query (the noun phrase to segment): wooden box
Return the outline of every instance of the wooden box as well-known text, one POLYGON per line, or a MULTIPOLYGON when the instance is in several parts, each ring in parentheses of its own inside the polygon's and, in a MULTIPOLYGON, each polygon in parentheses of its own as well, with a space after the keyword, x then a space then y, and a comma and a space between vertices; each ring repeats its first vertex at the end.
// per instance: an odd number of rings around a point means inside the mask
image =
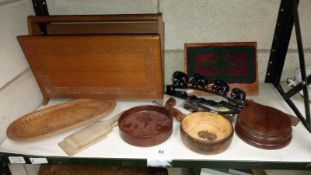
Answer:
POLYGON ((18 36, 17 38, 27 59, 45 98, 44 104, 51 98, 65 97, 76 98, 131 99, 163 99, 163 93, 162 52, 163 30, 162 18, 160 14, 155 15, 114 15, 92 16, 60 16, 38 17, 33 16, 28 18, 29 30, 29 36, 18 36))

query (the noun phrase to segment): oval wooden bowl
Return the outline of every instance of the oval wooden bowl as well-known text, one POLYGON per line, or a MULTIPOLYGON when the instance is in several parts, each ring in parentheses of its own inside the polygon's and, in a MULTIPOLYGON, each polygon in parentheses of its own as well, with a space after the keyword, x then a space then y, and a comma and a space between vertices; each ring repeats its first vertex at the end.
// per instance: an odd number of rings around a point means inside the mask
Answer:
POLYGON ((25 141, 42 138, 62 132, 66 130, 80 126, 108 115, 115 109, 116 104, 115 100, 107 100, 85 99, 78 99, 49 107, 30 113, 18 119, 11 124, 7 129, 7 135, 11 140, 25 141))
POLYGON ((148 146, 153 146, 161 143, 168 139, 172 133, 172 128, 173 120, 168 111, 163 107, 148 105, 144 105, 140 106, 134 107, 124 112, 120 117, 118 121, 120 135, 123 140, 128 143, 137 146, 147 147, 148 146))
POLYGON ((181 122, 181 126, 180 128, 181 134, 181 138, 183 142, 187 147, 196 152, 206 154, 215 154, 220 153, 224 151, 228 148, 231 143, 234 131, 232 124, 228 119, 220 115, 214 113, 206 112, 196 112, 186 116, 181 122))

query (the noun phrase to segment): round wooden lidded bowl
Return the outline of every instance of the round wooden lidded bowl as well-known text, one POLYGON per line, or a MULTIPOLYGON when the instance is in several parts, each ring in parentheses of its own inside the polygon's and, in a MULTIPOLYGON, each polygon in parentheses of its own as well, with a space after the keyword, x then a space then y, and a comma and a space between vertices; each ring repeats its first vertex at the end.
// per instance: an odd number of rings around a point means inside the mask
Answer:
POLYGON ((128 143, 137 146, 147 147, 148 146, 153 146, 161 143, 168 139, 172 133, 172 128, 173 120, 168 111, 163 107, 148 105, 142 105, 144 106, 139 106, 131 108, 125 111, 120 117, 118 121, 119 131, 121 138, 128 143))
POLYGON ((277 149, 282 148, 289 144, 291 140, 292 136, 291 120, 287 114, 274 108, 256 103, 252 101, 246 101, 246 107, 241 111, 239 115, 236 123, 235 130, 237 134, 242 140, 251 145, 259 148, 266 149, 277 149))
POLYGON ((182 141, 187 147, 196 152, 206 154, 216 154, 222 152, 228 148, 231 143, 233 135, 233 127, 231 122, 226 118, 218 114, 209 112, 196 112, 186 116, 181 122, 181 126, 180 128, 182 141))

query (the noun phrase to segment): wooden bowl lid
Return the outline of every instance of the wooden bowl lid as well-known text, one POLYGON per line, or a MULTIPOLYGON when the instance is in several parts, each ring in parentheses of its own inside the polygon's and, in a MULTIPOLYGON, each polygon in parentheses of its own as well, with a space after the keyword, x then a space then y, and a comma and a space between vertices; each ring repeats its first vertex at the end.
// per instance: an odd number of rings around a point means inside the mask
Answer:
POLYGON ((236 127, 240 128, 240 130, 245 132, 247 134, 255 138, 261 139, 276 140, 282 139, 288 137, 288 135, 291 135, 292 130, 291 126, 289 129, 288 127, 288 130, 281 133, 272 133, 274 134, 269 133, 265 133, 259 132, 250 128, 249 128, 242 123, 240 119, 237 119, 236 126, 236 127))
POLYGON ((119 128, 119 132, 122 139, 128 143, 137 146, 151 146, 159 144, 163 142, 168 139, 172 132, 172 128, 173 120, 168 111, 163 107, 147 105, 140 106, 134 107, 124 112, 120 117, 118 121, 119 128))
POLYGON ((244 131, 237 125, 236 124, 235 130, 237 135, 244 141, 249 144, 258 148, 267 149, 278 149, 282 148, 286 146, 290 143, 292 136, 290 133, 288 136, 281 139, 262 138, 257 138, 252 135, 249 135, 249 133, 244 131))
POLYGON ((291 121, 288 114, 284 113, 281 111, 274 108, 256 103, 253 101, 246 100, 246 107, 241 111, 239 115, 236 123, 235 130, 238 136, 247 143, 256 147, 266 149, 277 149, 287 146, 291 140, 292 134, 291 121))
POLYGON ((236 128, 234 129, 238 130, 237 129, 249 138, 254 139, 252 140, 257 140, 259 142, 271 143, 275 143, 282 142, 282 141, 287 139, 292 136, 291 131, 283 134, 271 136, 260 135, 256 134, 251 131, 247 130, 244 130, 246 129, 240 126, 242 125, 236 124, 236 128))
POLYGON ((244 126, 255 132, 260 133, 264 135, 278 135, 287 132, 291 129, 291 121, 287 114, 277 109, 268 106, 262 105, 253 101, 247 99, 246 103, 246 107, 242 110, 241 111, 238 117, 241 123, 244 126))

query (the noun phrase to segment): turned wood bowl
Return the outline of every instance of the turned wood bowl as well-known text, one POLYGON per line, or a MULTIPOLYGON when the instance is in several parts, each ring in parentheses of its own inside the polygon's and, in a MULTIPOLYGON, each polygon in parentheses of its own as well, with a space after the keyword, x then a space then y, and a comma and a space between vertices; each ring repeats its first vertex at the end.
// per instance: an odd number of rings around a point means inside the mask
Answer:
POLYGON ((227 118, 218 114, 209 112, 196 112, 189 115, 182 119, 180 128, 182 141, 187 147, 196 152, 206 154, 215 154, 220 153, 224 151, 228 148, 231 143, 234 131, 232 124, 227 118))
POLYGON ((141 106, 133 107, 123 112, 118 121, 119 128, 119 132, 122 139, 126 142, 132 145, 145 147, 157 145, 163 142, 169 138, 172 133, 173 125, 173 120, 168 111, 164 107, 148 105, 143 105, 141 106))

